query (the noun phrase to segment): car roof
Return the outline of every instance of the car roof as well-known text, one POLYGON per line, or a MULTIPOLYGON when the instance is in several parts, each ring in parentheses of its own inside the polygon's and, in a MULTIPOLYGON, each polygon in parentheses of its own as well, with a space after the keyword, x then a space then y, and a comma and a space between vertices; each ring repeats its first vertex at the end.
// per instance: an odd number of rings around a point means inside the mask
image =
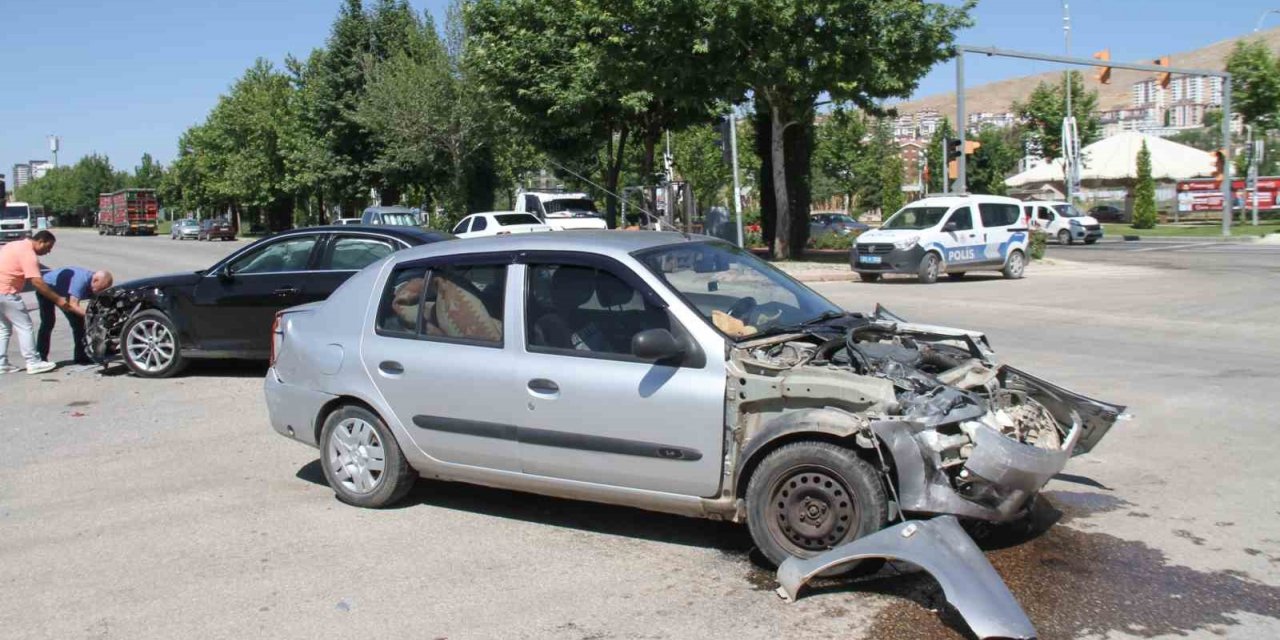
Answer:
POLYGON ((395 237, 415 245, 437 242, 454 238, 453 234, 414 227, 383 225, 346 224, 348 225, 326 225, 300 228, 282 231, 270 237, 283 237, 293 235, 304 235, 308 233, 325 232, 348 233, 362 231, 395 237))
POLYGON ((984 194, 966 194, 964 195, 939 195, 929 196, 909 203, 905 206, 944 206, 949 207, 967 203, 983 202, 1022 205, 1022 201, 1010 197, 984 194))
POLYGON ((587 230, 583 229, 529 234, 516 234, 468 239, 464 241, 435 244, 402 251, 396 254, 400 261, 441 256, 516 251, 550 251, 583 252, 616 257, 620 257, 639 251, 656 247, 682 243, 720 241, 709 236, 671 232, 606 230, 587 230))

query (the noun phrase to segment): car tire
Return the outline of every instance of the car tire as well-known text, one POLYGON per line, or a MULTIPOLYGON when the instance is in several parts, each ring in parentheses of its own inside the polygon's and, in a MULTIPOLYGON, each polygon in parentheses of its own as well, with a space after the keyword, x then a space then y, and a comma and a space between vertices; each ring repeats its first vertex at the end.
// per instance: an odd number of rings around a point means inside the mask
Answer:
POLYGON ((1019 250, 1015 250, 1010 253, 1001 272, 1006 279, 1019 279, 1024 276, 1026 261, 1025 255, 1019 250))
POLYGON ((961 280, 965 278, 967 272, 948 272, 947 275, 949 279, 954 280, 961 280))
POLYGON ((1065 229, 1059 231, 1058 236, 1058 240, 1059 244, 1064 245, 1069 245, 1074 243, 1071 235, 1069 231, 1065 229))
POLYGON ((339 500, 350 505, 368 508, 380 508, 392 505, 404 497, 415 483, 417 475, 405 458, 389 428, 376 414, 361 406, 345 405, 330 413, 323 426, 320 439, 320 460, 325 478, 339 500), (380 470, 370 467, 381 466, 380 470))
MULTIPOLYGON (((765 558, 777 566, 790 557, 808 558, 882 529, 888 521, 888 501, 885 488, 877 471, 848 448, 827 442, 801 441, 782 446, 765 457, 751 474, 746 494, 748 525, 753 540, 765 558)), ((880 563, 863 562, 842 567, 826 575, 842 575, 872 571, 879 568, 880 563)))
POLYGON ((872 283, 879 281, 881 278, 881 274, 877 273, 858 273, 859 277, 861 281, 872 283))
POLYGON ((182 355, 178 331, 169 317, 159 310, 145 310, 136 314, 126 322, 121 332, 119 341, 121 356, 129 370, 139 377, 148 378, 166 378, 175 375, 185 368, 187 361, 182 355))
POLYGON ((920 283, 929 284, 935 283, 941 270, 941 260, 938 254, 933 252, 927 252, 922 259, 918 269, 918 276, 920 283))

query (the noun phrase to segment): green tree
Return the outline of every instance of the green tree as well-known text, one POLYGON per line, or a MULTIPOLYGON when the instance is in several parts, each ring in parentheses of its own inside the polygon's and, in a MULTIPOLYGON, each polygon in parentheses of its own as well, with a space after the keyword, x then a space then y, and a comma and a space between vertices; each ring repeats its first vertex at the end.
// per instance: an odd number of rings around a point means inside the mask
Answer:
POLYGON ((816 126, 816 147, 814 153, 815 180, 814 197, 822 200, 835 194, 843 197, 845 210, 853 214, 853 200, 860 187, 860 176, 857 171, 867 151, 867 123, 864 115, 859 111, 841 108, 834 111, 816 126), (818 190, 818 177, 831 185, 830 189, 818 190))
POLYGON ((1227 59, 1226 70, 1232 74, 1231 84, 1233 111, 1241 116, 1245 124, 1264 130, 1280 127, 1280 65, 1265 42, 1259 39, 1247 42, 1239 41, 1227 59))
POLYGON ((865 210, 879 210, 886 215, 895 211, 903 205, 904 197, 901 190, 904 172, 900 148, 893 136, 891 121, 885 118, 879 118, 870 122, 870 137, 863 152, 856 160, 854 166, 854 180, 859 208, 865 210))
POLYGON ((140 165, 136 166, 132 178, 131 183, 135 188, 155 189, 161 184, 164 174, 164 169, 162 165, 155 162, 150 153, 144 153, 141 159, 140 165))
POLYGON ((672 154, 677 176, 690 184, 699 210, 703 211, 712 206, 727 204, 732 182, 731 167, 726 161, 729 151, 721 146, 720 119, 715 122, 691 127, 683 131, 672 134, 672 154))
POLYGON ((1007 189, 1004 180, 1015 171, 1020 156, 1019 131, 1014 128, 1003 129, 992 126, 985 126, 979 132, 976 139, 980 146, 966 159, 966 181, 969 192, 996 195, 1006 195, 1007 189))
MULTIPOLYGON (((814 102, 824 91, 839 102, 848 102, 864 110, 877 111, 879 99, 908 96, 922 76, 936 63, 951 57, 955 31, 969 24, 970 1, 958 7, 916 0, 737 0, 725 3, 732 41, 739 49, 733 57, 743 87, 752 91, 758 109, 767 116, 770 183, 776 210, 771 250, 774 258, 787 259, 805 246, 807 211, 792 211, 793 192, 788 188, 787 128, 812 126, 814 102)), ((808 158, 792 158, 807 174, 808 158)))
POLYGON ((1157 222, 1157 213, 1155 199, 1155 183, 1152 177, 1151 157, 1144 140, 1137 156, 1137 177, 1134 189, 1135 198, 1132 227, 1139 229, 1150 229, 1155 227, 1157 222))
MULTIPOLYGON (((1013 109, 1018 119, 1026 123, 1025 138, 1036 146, 1043 157, 1052 159, 1062 157, 1062 125, 1066 112, 1064 82, 1040 82, 1025 102, 1014 102, 1013 109)), ((1072 71, 1067 74, 1070 79, 1072 96, 1072 114, 1075 118, 1081 147, 1098 139, 1101 131, 1101 124, 1097 114, 1097 103, 1098 95, 1096 91, 1085 91, 1082 76, 1078 71, 1072 71)))

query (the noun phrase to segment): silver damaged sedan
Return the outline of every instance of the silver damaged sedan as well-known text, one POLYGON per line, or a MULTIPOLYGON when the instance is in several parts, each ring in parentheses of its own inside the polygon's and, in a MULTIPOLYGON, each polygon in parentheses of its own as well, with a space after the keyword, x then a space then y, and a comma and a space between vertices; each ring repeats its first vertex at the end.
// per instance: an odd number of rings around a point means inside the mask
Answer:
POLYGON ((874 313, 847 312, 750 253, 706 237, 654 232, 580 231, 443 242, 398 252, 358 272, 326 300, 279 313, 265 391, 274 430, 318 449, 324 474, 341 501, 375 509, 400 500, 421 476, 636 507, 649 510, 745 522, 762 553, 775 563, 812 556, 905 519, 947 514, 970 520, 1006 522, 1025 516, 1039 489, 1075 455, 1090 451, 1123 414, 1125 408, 1083 396, 997 361, 984 334, 909 322, 877 307, 874 313))

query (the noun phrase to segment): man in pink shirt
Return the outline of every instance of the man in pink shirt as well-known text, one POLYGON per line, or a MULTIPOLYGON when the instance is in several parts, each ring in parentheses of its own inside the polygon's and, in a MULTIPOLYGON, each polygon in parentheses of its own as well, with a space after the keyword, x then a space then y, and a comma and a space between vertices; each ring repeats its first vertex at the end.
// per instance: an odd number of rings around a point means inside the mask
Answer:
POLYGON ((57 293, 45 283, 39 270, 38 256, 47 255, 57 240, 48 230, 40 230, 30 239, 10 242, 0 247, 0 373, 8 373, 20 370, 8 363, 9 335, 16 330, 21 353, 26 362, 26 371, 31 374, 43 373, 55 369, 56 365, 43 360, 37 353, 35 335, 32 322, 20 295, 26 284, 30 283, 39 294, 49 299, 59 308, 68 311, 71 306, 70 301, 57 293))

